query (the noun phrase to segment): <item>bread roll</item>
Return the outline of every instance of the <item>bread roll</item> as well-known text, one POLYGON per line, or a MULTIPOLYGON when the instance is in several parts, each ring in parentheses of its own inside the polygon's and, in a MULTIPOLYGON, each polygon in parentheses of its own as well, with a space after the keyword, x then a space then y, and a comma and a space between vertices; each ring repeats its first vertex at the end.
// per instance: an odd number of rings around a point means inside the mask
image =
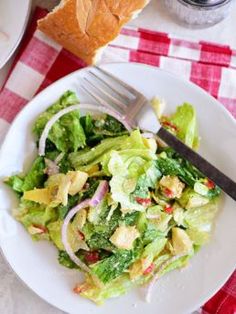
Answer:
POLYGON ((123 25, 129 21, 136 13, 143 9, 150 0, 63 0, 55 9, 44 18, 38 21, 38 28, 47 35, 74 54, 82 59, 88 64, 92 64, 96 63, 100 49, 104 47, 118 35, 123 25))

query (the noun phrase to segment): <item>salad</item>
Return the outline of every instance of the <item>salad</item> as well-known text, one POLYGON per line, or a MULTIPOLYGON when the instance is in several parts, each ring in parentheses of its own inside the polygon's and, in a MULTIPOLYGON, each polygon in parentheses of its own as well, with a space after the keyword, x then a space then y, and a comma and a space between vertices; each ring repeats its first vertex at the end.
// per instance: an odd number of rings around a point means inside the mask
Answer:
MULTIPOLYGON (((65 267, 84 272, 85 280, 74 287, 74 292, 99 304, 110 298, 120 296, 133 287, 146 285, 147 297, 148 301, 155 282, 162 276, 175 269, 185 267, 190 259, 209 239, 217 211, 220 192, 218 187, 172 149, 151 135, 143 133, 137 129, 132 130, 109 114, 105 113, 81 116, 79 108, 83 108, 74 92, 67 91, 57 101, 38 117, 32 128, 39 153, 27 174, 19 174, 6 178, 5 182, 13 189, 19 198, 19 208, 13 212, 14 217, 22 224, 34 240, 47 240, 58 249, 58 262, 65 267)), ((161 124, 192 148, 197 149, 199 142, 195 109, 189 103, 183 103, 171 116, 160 116, 161 124)), ((156 101, 154 106, 160 114, 160 103, 156 101)))

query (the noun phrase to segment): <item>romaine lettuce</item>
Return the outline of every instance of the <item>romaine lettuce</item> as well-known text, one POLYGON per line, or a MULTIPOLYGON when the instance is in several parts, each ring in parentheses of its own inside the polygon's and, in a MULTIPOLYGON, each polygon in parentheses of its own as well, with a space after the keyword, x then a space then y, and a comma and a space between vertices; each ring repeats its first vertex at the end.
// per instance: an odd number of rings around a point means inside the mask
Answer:
POLYGON ((164 248, 167 242, 167 238, 157 238, 152 242, 145 246, 143 253, 141 257, 143 259, 147 258, 151 258, 151 263, 153 260, 153 259, 157 257, 161 252, 164 248))
POLYGON ((119 137, 108 139, 103 140, 101 143, 91 149, 86 148, 85 150, 77 152, 71 153, 69 156, 69 161, 70 159, 72 165, 75 169, 79 169, 79 170, 91 167, 93 165, 100 163, 103 159, 105 154, 109 152, 114 149, 119 150, 121 146, 121 145, 127 138, 127 136, 122 136, 120 137, 119 137))
POLYGON ((25 228, 29 231, 31 227, 41 228, 45 231, 40 234, 31 234, 32 238, 36 240, 38 240, 44 238, 49 239, 49 235, 47 231, 47 226, 51 221, 55 221, 57 218, 56 208, 46 207, 44 205, 40 205, 34 202, 26 201, 21 201, 20 208, 16 210, 15 210, 14 214, 15 218, 23 224, 25 228))
POLYGON ((4 181, 7 185, 11 186, 14 191, 21 194, 26 191, 33 190, 31 189, 43 187, 44 181, 45 181, 47 176, 46 176, 44 171, 45 169, 45 165, 44 158, 42 157, 38 157, 34 160, 33 164, 28 172, 25 176, 20 176, 16 175, 8 178, 4 181))
MULTIPOLYGON (((54 124, 49 133, 48 139, 53 143, 58 150, 64 152, 73 151, 77 151, 78 148, 85 146, 86 142, 84 131, 80 123, 80 115, 79 111, 74 111, 67 114, 62 117, 54 124)), ((68 91, 62 95, 59 100, 58 100, 44 112, 39 116, 34 125, 33 131, 35 135, 39 138, 46 124, 52 117, 55 114, 61 110, 72 105, 80 103, 79 102, 75 93, 71 91, 68 91)))
POLYGON ((87 276, 86 275, 86 280, 84 284, 81 285, 81 291, 82 291, 80 295, 91 300, 97 304, 98 305, 102 305, 106 299, 114 298, 124 294, 130 289, 133 285, 129 278, 130 277, 126 274, 122 274, 120 277, 105 285, 101 288, 95 285, 95 284, 91 277, 87 276))
POLYGON ((187 103, 182 104, 184 105, 179 106, 174 114, 167 118, 164 119, 166 119, 176 126, 177 130, 177 137, 182 140, 185 144, 192 148, 197 149, 199 144, 199 139, 197 133, 197 129, 196 112, 193 106, 187 103))
POLYGON ((78 269, 78 266, 71 260, 69 256, 66 252, 66 251, 61 250, 60 252, 59 250, 58 257, 58 261, 61 265, 71 269, 78 269))
POLYGON ((156 158, 155 154, 145 146, 141 135, 139 131, 133 131, 123 146, 128 147, 124 150, 111 152, 109 161, 108 162, 108 170, 112 177, 110 181, 111 195, 114 201, 121 203, 121 209, 144 211, 144 206, 136 202, 136 197, 148 198, 149 188, 154 188, 158 179, 161 174, 154 162, 156 158), (130 145, 137 148, 129 148, 130 145))
POLYGON ((189 228, 193 228, 198 230, 200 231, 211 232, 213 226, 213 222, 218 210, 218 199, 214 199, 204 206, 196 207, 189 209, 185 212, 185 216, 184 220, 186 224, 189 228))
POLYGON ((189 228, 185 230, 187 231, 186 232, 190 238, 192 242, 196 245, 200 245, 200 246, 205 244, 209 241, 210 237, 210 232, 203 231, 195 228, 189 228))
POLYGON ((133 251, 131 250, 118 250, 117 252, 113 254, 109 257, 91 266, 91 270, 93 274, 97 276, 101 282, 105 284, 115 279, 121 275, 131 264, 134 260, 135 259, 135 255, 133 251))
POLYGON ((91 145, 93 146, 103 139, 111 137, 115 137, 127 134, 128 133, 127 131, 121 123, 116 120, 112 117, 107 115, 100 116, 95 118, 88 114, 85 116, 81 117, 80 121, 83 127, 86 137, 86 141, 87 145, 91 145))
POLYGON ((20 176, 16 175, 9 177, 4 180, 5 183, 13 189, 13 191, 14 191, 19 195, 21 195, 23 191, 22 189, 23 183, 24 185, 24 180, 20 176))

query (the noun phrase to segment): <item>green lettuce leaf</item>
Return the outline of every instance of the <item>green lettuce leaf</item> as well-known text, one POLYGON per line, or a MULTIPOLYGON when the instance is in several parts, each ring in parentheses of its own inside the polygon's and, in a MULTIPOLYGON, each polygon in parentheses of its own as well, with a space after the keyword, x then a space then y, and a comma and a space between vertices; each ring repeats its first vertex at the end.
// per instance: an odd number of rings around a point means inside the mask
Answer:
POLYGON ((66 252, 67 251, 60 250, 58 254, 58 261, 61 265, 70 269, 78 269, 78 266, 71 260, 69 256, 66 252))
MULTIPOLYGON (((185 183, 192 188, 194 188, 195 184, 196 184, 204 179, 205 179, 204 175, 199 172, 196 168, 187 161, 183 159, 177 154, 174 152, 168 152, 167 150, 167 153, 163 152, 160 154, 156 162, 157 167, 161 172, 164 175, 177 176, 185 183)), ((210 199, 212 199, 216 197, 220 194, 220 190, 217 186, 212 189, 209 189, 205 196, 210 199)))
POLYGON ((110 209, 108 206, 106 211, 101 213, 98 220, 96 224, 90 223, 92 222, 87 222, 84 226, 82 231, 89 246, 92 250, 102 249, 114 252, 118 249, 108 240, 112 235, 117 227, 121 224, 125 224, 126 225, 131 226, 136 224, 139 218, 139 212, 135 212, 126 214, 127 215, 122 215, 122 214, 118 207, 113 213, 108 222, 106 218, 110 209))
POLYGON ((156 156, 153 152, 144 145, 142 137, 139 131, 133 131, 125 143, 126 149, 119 151, 111 151, 107 164, 108 171, 112 177, 111 181, 110 179, 111 195, 113 200, 121 204, 121 208, 127 210, 132 210, 143 211, 145 207, 137 202, 136 201, 135 197, 148 197, 149 188, 154 188, 158 179, 161 174, 155 164, 156 156), (128 148, 132 146, 136 148, 128 148))
POLYGON ((146 244, 150 243, 156 239, 159 238, 164 238, 166 234, 157 229, 155 225, 151 223, 148 223, 142 239, 143 243, 146 244))
POLYGON ((198 229, 194 228, 188 228, 187 230, 186 228, 186 232, 190 238, 193 243, 194 244, 200 246, 204 245, 205 244, 209 241, 210 237, 210 232, 202 231, 198 229))
POLYGON ((46 227, 47 223, 57 218, 57 216, 55 208, 51 208, 49 207, 43 208, 43 206, 41 205, 35 205, 30 207, 29 206, 27 213, 21 217, 20 218, 19 220, 22 222, 25 227, 29 227, 31 225, 38 225, 46 227))
POLYGON ((109 238, 108 238, 106 233, 99 233, 95 232, 97 233, 93 233, 89 240, 87 242, 91 250, 97 250, 102 249, 108 251, 115 251, 116 249, 113 244, 109 241, 109 238))
MULTIPOLYGON (((137 280, 133 281, 130 280, 129 275, 124 273, 117 278, 105 284, 102 288, 95 285, 95 284, 91 276, 86 276, 86 282, 81 286, 82 290, 81 295, 82 296, 91 300, 97 304, 102 305, 106 299, 114 298, 120 296, 124 294, 133 287, 142 285, 146 283, 152 279, 151 275, 140 276, 137 280)), ((171 262, 171 255, 167 254, 163 254, 165 255, 161 255, 155 259, 154 263, 157 270, 163 263, 167 264, 160 274, 160 276, 177 268, 185 267, 190 257, 191 256, 185 256, 178 259, 172 262, 168 263, 169 259, 171 262)))
POLYGON ((126 293, 133 285, 133 284, 130 280, 128 275, 127 274, 123 274, 118 278, 100 288, 96 286, 91 278, 87 276, 85 284, 81 285, 85 287, 85 289, 82 289, 81 296, 82 296, 91 300, 97 304, 98 305, 102 305, 105 301, 107 299, 114 298, 122 295, 126 293))
POLYGON ((160 253, 161 253, 165 246, 167 242, 167 238, 157 238, 152 242, 147 245, 144 249, 143 253, 141 257, 144 258, 149 258, 151 263, 155 257, 156 258, 160 253))
POLYGON ((186 266, 189 260, 192 256, 194 253, 193 251, 191 254, 184 256, 180 257, 174 261, 171 262, 171 257, 170 259, 170 263, 167 262, 166 266, 160 273, 161 277, 162 276, 171 271, 175 269, 177 269, 182 268, 186 266))
MULTIPOLYGON (((73 221, 69 223, 67 230, 67 237, 71 247, 74 252, 76 252, 80 249, 83 249, 88 250, 88 246, 86 244, 81 238, 78 232, 78 226, 77 221, 78 223, 78 217, 79 213, 77 213, 74 218, 73 221)), ((51 241, 54 243, 59 250, 64 250, 64 246, 62 242, 62 235, 61 233, 63 224, 63 220, 59 219, 57 220, 49 223, 47 226, 51 241)))
POLYGON ((152 215, 156 215, 159 217, 156 219, 149 219, 149 225, 151 225, 161 232, 166 233, 169 231, 170 227, 171 227, 169 223, 173 216, 163 211, 161 206, 157 205, 154 206, 151 207, 150 206, 146 212, 152 215))
POLYGON ((27 191, 31 190, 35 188, 39 188, 43 187, 45 181, 47 176, 46 176, 44 172, 45 168, 45 164, 44 159, 43 157, 37 157, 33 163, 32 167, 31 168, 24 178, 24 182, 22 186, 22 191, 27 191))
POLYGON ((161 172, 164 175, 177 176, 184 182, 190 186, 193 187, 195 183, 198 178, 196 180, 195 174, 194 174, 186 168, 178 160, 167 157, 164 158, 160 156, 157 160, 156 163, 158 168, 161 172))
MULTIPOLYGON (((49 133, 48 139, 53 143, 58 150, 64 152, 73 151, 77 151, 78 148, 85 146, 86 142, 84 131, 80 123, 80 115, 79 111, 74 111, 63 116, 54 124, 49 133)), ((44 112, 39 116, 34 125, 33 130, 34 134, 39 138, 46 124, 52 117, 54 115, 61 110, 75 104, 78 104, 78 100, 75 93, 71 91, 68 91, 62 95, 59 100, 58 100, 44 112)))
POLYGON ((69 159, 72 165, 76 169, 81 169, 85 170, 90 168, 92 166, 101 163, 103 167, 104 172, 108 175, 110 175, 108 168, 108 164, 111 158, 112 151, 118 151, 127 159, 138 154, 139 154, 145 158, 155 158, 155 154, 150 151, 144 144, 140 132, 137 130, 131 133, 130 136, 126 136, 126 135, 113 138, 108 138, 104 140, 99 144, 95 146, 91 149, 87 148, 84 150, 70 154, 69 159))
POLYGON ((99 217, 97 224, 93 224, 93 223, 87 221, 85 225, 83 227, 82 231, 89 246, 92 250, 103 249, 110 251, 114 251, 116 249, 113 245, 109 240, 114 231, 118 226, 121 218, 121 213, 119 209, 116 209, 113 213, 109 221, 106 221, 106 217, 110 209, 108 208, 107 207, 107 212, 103 214, 99 217))
POLYGON ((211 233, 213 227, 214 219, 218 211, 218 199, 214 199, 204 206, 196 207, 189 209, 185 212, 184 220, 186 225, 190 228, 192 228, 199 231, 211 233))
POLYGON ((31 190, 35 188, 39 188, 43 187, 44 181, 45 181, 47 176, 46 176, 44 172, 45 168, 45 164, 44 159, 43 157, 38 157, 34 160, 33 164, 27 174, 23 177, 17 175, 7 178, 6 178, 4 182, 8 185, 12 187, 13 190, 21 195, 24 191, 26 191, 31 190))
POLYGON ((161 173, 154 162, 148 162, 144 167, 144 173, 139 176, 134 192, 131 194, 135 197, 147 198, 149 195, 149 188, 153 189, 156 187, 157 181, 161 176, 161 173))
POLYGON ((118 149, 120 148, 122 143, 127 139, 127 136, 122 136, 120 137, 112 138, 103 140, 101 143, 91 149, 85 148, 87 149, 78 152, 72 153, 69 155, 69 159, 72 165, 75 169, 85 169, 90 167, 99 163, 103 160, 105 154, 109 152, 114 149, 120 150, 118 149))
POLYGON ((11 187, 15 193, 16 192, 20 197, 22 195, 23 189, 22 191, 22 187, 24 183, 23 177, 22 179, 20 176, 16 175, 9 177, 4 180, 4 183, 11 187))
POLYGON ((91 266, 91 270, 93 274, 97 276, 101 282, 105 284, 115 279, 121 275, 131 264, 134 260, 135 259, 135 255, 133 251, 131 250, 118 250, 118 251, 109 257, 91 266))
MULTIPOLYGON (((47 229, 47 225, 51 222, 56 220, 58 216, 55 208, 47 207, 43 205, 38 204, 34 202, 28 201, 21 201, 19 209, 15 210, 13 214, 16 219, 22 223, 27 230, 28 230, 28 228, 32 226, 45 228, 46 231, 47 229)), ((49 235, 47 231, 46 233, 42 234, 43 235, 37 234, 31 235, 34 240, 46 239, 49 240, 49 235)))
POLYGON ((111 137, 115 137, 128 134, 127 130, 125 129, 123 125, 112 117, 107 115, 104 115, 99 117, 95 117, 95 118, 88 114, 80 119, 82 125, 87 139, 87 145, 91 145, 93 146, 103 139, 111 137))
POLYGON ((64 246, 62 242, 61 235, 61 231, 63 223, 63 221, 62 220, 58 220, 53 222, 49 224, 48 225, 48 229, 51 241, 54 243, 59 250, 64 250, 64 246))
POLYGON ((167 118, 168 122, 169 121, 177 127, 177 137, 190 147, 196 149, 198 148, 199 140, 197 133, 197 126, 196 113, 195 109, 191 104, 185 103, 183 105, 179 106, 174 114, 167 118))

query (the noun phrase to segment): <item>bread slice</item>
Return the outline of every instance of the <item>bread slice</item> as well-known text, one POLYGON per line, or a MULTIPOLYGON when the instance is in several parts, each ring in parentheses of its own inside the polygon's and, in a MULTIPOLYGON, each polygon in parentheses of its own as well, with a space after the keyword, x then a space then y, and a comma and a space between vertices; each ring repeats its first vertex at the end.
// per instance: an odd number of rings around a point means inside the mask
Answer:
POLYGON ((100 49, 104 47, 118 35, 123 25, 129 21, 134 15, 145 7, 149 0, 63 0, 55 9, 44 18, 38 21, 38 28, 65 48, 82 59, 88 64, 92 64, 96 63, 100 49))

